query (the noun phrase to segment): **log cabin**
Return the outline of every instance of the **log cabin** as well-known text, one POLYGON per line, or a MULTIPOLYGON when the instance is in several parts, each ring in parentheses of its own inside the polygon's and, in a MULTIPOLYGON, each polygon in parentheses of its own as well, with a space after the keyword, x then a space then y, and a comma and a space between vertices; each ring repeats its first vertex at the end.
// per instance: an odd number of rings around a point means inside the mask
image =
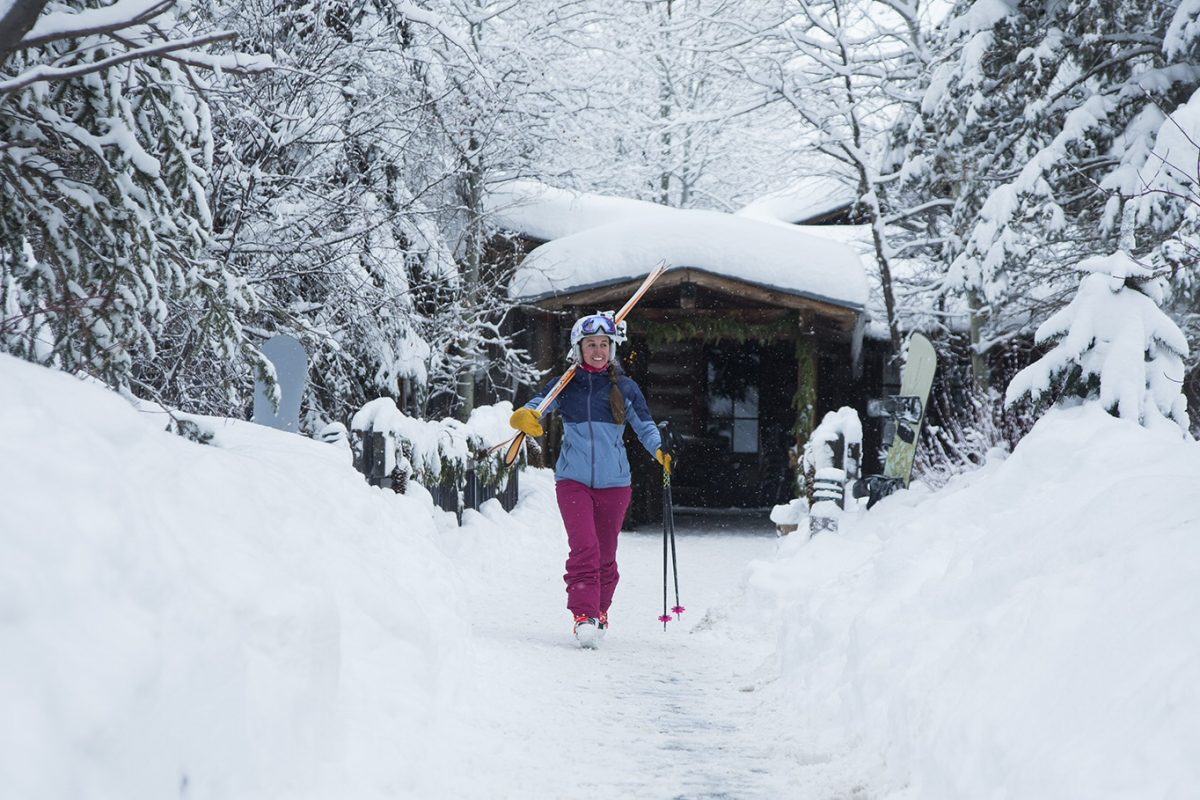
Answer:
MULTIPOLYGON (((639 201, 568 192, 516 181, 495 214, 513 265, 509 293, 516 306, 505 327, 549 377, 564 371, 570 326, 581 315, 619 308, 660 258, 671 266, 628 317, 629 341, 618 350, 621 366, 643 389, 657 421, 669 420, 678 440, 677 468, 672 483, 675 505, 708 508, 765 508, 796 496, 794 467, 798 449, 824 413, 848 404, 864 415, 866 399, 882 394, 895 378, 887 373, 887 343, 865 338, 867 282, 862 260, 851 247, 782 222, 720 212, 673 209, 639 201)), ((640 458, 630 432, 634 495, 629 524, 658 521, 662 474, 652 459, 640 458)), ((544 444, 547 465, 557 456, 557 429, 551 424, 544 444)), ((515 402, 525 402, 539 387, 517 387, 515 402)))

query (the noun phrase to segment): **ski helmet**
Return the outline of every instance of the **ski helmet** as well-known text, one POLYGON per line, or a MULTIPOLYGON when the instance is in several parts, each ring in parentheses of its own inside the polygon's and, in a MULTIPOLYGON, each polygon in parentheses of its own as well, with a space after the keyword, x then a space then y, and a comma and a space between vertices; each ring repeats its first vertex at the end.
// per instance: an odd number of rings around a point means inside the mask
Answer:
POLYGON ((626 324, 623 320, 619 323, 614 322, 614 312, 609 311, 589 315, 581 318, 574 323, 571 332, 571 357, 577 360, 581 360, 581 354, 580 345, 583 339, 589 336, 600 335, 608 336, 614 348, 626 341, 626 324))

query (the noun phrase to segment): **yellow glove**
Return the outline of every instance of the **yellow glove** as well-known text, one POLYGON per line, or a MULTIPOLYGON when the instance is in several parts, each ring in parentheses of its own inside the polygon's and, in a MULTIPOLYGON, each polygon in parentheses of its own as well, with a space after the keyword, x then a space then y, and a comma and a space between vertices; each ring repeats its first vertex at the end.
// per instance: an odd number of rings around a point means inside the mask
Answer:
POLYGON ((672 455, 668 453, 665 455, 661 449, 657 449, 655 455, 656 460, 662 465, 664 470, 667 474, 671 474, 672 464, 672 455))
POLYGON ((532 437, 541 437, 545 431, 539 422, 541 413, 534 409, 523 407, 516 410, 510 418, 510 425, 514 428, 532 437))

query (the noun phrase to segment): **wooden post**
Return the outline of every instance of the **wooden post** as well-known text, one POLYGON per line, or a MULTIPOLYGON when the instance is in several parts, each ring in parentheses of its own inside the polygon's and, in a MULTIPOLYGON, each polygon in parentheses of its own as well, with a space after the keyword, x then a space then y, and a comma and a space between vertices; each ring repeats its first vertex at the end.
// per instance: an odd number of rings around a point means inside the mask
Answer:
POLYGON ((794 430, 797 452, 802 452, 816 424, 818 385, 817 358, 817 343, 815 335, 801 316, 796 341, 797 375, 797 390, 794 402, 796 413, 796 424, 794 430))
POLYGON ((381 431, 366 430, 354 432, 360 437, 361 460, 358 465, 360 470, 366 477, 370 485, 393 490, 392 471, 389 467, 393 460, 388 454, 394 454, 395 441, 389 433, 381 431))
POLYGON ((535 363, 539 369, 553 373, 556 365, 561 365, 561 359, 556 361, 555 355, 557 350, 557 331, 558 327, 554 318, 548 314, 538 313, 536 320, 536 340, 535 363))
POLYGON ((507 483, 503 491, 500 495, 501 505, 507 512, 511 512, 515 506, 519 497, 519 470, 514 469, 508 475, 507 483))

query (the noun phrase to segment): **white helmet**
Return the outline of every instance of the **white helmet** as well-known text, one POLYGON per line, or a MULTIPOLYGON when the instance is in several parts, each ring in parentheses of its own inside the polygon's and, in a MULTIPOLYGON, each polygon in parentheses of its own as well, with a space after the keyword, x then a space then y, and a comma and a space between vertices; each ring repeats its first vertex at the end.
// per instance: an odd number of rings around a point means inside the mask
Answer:
POLYGON ((626 324, 623 320, 619 323, 614 323, 614 312, 610 311, 585 316, 575 322, 571 331, 571 358, 581 360, 579 345, 585 337, 597 335, 607 335, 615 348, 626 341, 626 324))

